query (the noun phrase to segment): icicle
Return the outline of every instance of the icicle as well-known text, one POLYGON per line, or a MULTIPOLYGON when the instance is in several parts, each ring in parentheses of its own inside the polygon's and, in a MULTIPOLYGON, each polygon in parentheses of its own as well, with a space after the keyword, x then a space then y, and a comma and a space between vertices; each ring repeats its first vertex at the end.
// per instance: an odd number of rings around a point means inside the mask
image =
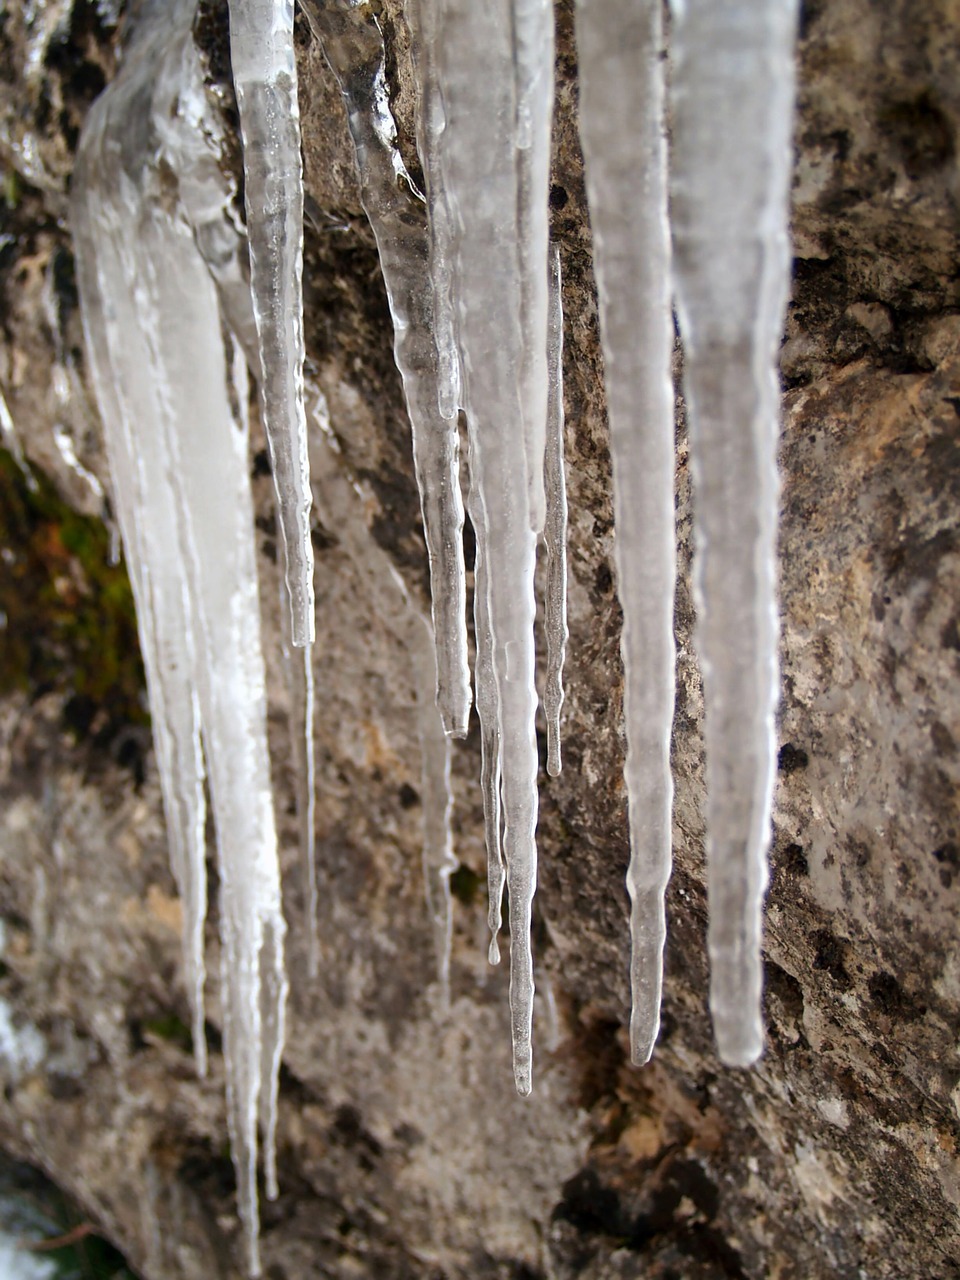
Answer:
POLYGON ((674 4, 674 63, 672 81, 674 168, 672 197, 677 305, 686 354, 685 377, 694 483, 696 548, 695 587, 699 621, 698 643, 704 680, 712 1013, 721 1058, 730 1065, 749 1065, 762 1051, 760 935, 775 764, 774 714, 777 697, 777 645, 776 572, 778 389, 776 368, 789 276, 787 224, 796 0, 746 0, 718 5, 714 0, 685 0, 674 4))
POLYGON ((489 591, 485 554, 487 540, 483 512, 471 457, 471 482, 468 502, 469 514, 475 533, 474 606, 476 649, 475 671, 476 703, 481 732, 481 782, 487 867, 489 944, 488 957, 490 965, 500 964, 498 936, 502 923, 502 902, 505 879, 505 869, 501 841, 501 793, 499 700, 493 664, 493 641, 489 618, 489 591))
POLYGON ((285 585, 281 586, 281 610, 284 658, 291 706, 290 729, 295 771, 294 784, 298 825, 298 839, 306 904, 308 972, 310 979, 316 978, 319 972, 318 901, 316 870, 316 801, 315 792, 316 780, 314 738, 314 681, 311 648, 293 648, 287 620, 290 615, 285 585))
MULTIPOLYGON (((214 286, 197 246, 196 233, 170 198, 171 177, 197 178, 193 118, 204 111, 205 89, 191 34, 194 7, 191 0, 179 0, 136 25, 120 75, 91 111, 81 143, 74 183, 74 214, 80 286, 94 380, 106 429, 117 501, 138 606, 167 808, 173 856, 189 889, 201 883, 204 850, 197 719, 201 722, 216 823, 220 870, 224 1046, 231 1139, 251 1275, 259 1274, 256 1174, 258 1114, 262 1126, 268 1194, 274 1193, 277 1080, 284 1025, 283 924, 266 736, 266 709, 245 422, 246 390, 230 386, 231 373, 214 286), (188 828, 182 851, 176 847, 180 828, 188 828)), ((214 157, 220 132, 210 116, 203 136, 214 157)), ((223 192, 215 183, 207 194, 214 209, 223 192)), ((197 909, 185 893, 185 915, 194 920, 197 909)))
POLYGON ((434 637, 429 623, 414 611, 411 603, 408 642, 411 646, 416 682, 418 725, 421 753, 421 798, 423 818, 423 839, 422 862, 428 912, 433 926, 438 963, 441 1008, 446 1011, 449 1006, 452 929, 452 909, 450 877, 458 864, 453 851, 451 829, 452 797, 450 777, 452 747, 436 708, 433 693, 436 686, 436 663, 434 637))
MULTIPOLYGON (((358 162, 363 206, 375 235, 394 326, 394 355, 402 377, 412 432, 414 459, 430 565, 434 624, 437 637, 438 702, 446 731, 456 737, 466 734, 471 696, 467 652, 465 609, 465 577, 462 542, 463 508, 459 480, 459 442, 453 404, 449 421, 440 416, 438 400, 451 407, 452 395, 438 391, 453 375, 447 367, 441 377, 436 326, 435 298, 428 267, 429 252, 425 219, 397 149, 395 124, 390 112, 384 72, 384 50, 381 30, 369 9, 346 0, 305 0, 304 7, 342 91, 358 162)), ((449 355, 450 334, 444 334, 444 358, 449 355)))
POLYGON ((531 1089, 531 1037, 534 988, 530 936, 532 901, 536 885, 537 756, 533 628, 535 609, 533 586, 536 537, 531 519, 526 445, 524 436, 521 307, 516 218, 509 215, 518 208, 517 110, 512 11, 506 0, 480 5, 467 0, 448 0, 437 39, 438 71, 447 122, 440 139, 440 166, 457 235, 455 260, 465 406, 471 443, 471 465, 483 514, 477 533, 487 577, 493 664, 499 698, 501 782, 510 913, 511 961, 510 999, 516 1085, 522 1095, 531 1089))
POLYGON ((452 245, 453 233, 440 164, 439 138, 445 126, 444 108, 438 80, 436 42, 439 0, 408 0, 406 11, 412 35, 411 52, 420 89, 417 106, 417 146, 422 165, 430 215, 429 232, 429 278, 433 291, 433 320, 438 362, 437 400, 441 418, 448 420, 456 417, 461 400, 460 354, 457 341, 452 272, 453 262, 452 245))
POLYGON ((545 628, 547 647, 547 669, 543 701, 547 728, 547 769, 549 776, 558 776, 561 770, 560 714, 564 698, 562 678, 565 650, 568 637, 566 606, 566 567, 567 502, 564 468, 563 338, 562 284, 559 250, 554 248, 551 255, 547 357, 549 384, 544 480, 546 504, 544 538, 547 555, 547 578, 545 602, 545 628))
POLYGON ((241 123, 251 282, 260 352, 262 414, 271 454, 291 605, 293 644, 300 646, 312 643, 314 636, 313 552, 310 531, 310 483, 303 395, 303 311, 302 302, 303 196, 297 78, 293 39, 294 0, 230 0, 231 61, 241 123))
POLYGON ((658 0, 645 0, 625 11, 618 0, 579 0, 577 12, 581 126, 598 286, 613 469, 618 588, 625 618, 621 643, 625 671, 626 769, 631 839, 627 884, 631 899, 632 985, 631 1048, 635 1063, 648 1060, 658 1033, 665 931, 664 894, 671 868, 671 804, 670 744, 674 702, 675 651, 672 627, 675 573, 673 394, 670 373, 673 330, 671 322, 661 6, 658 0))
POLYGON ((528 496, 531 524, 536 533, 543 532, 545 517, 544 464, 549 390, 547 365, 548 313, 549 172, 551 155, 551 126, 554 91, 554 25, 552 0, 513 0, 514 55, 516 72, 517 264, 521 294, 521 329, 523 341, 521 409, 528 475, 528 496))
POLYGON ((319 429, 311 434, 313 480, 320 505, 336 526, 341 543, 363 581, 377 615, 402 640, 410 656, 416 693, 418 730, 422 754, 423 864, 427 907, 437 948, 442 1008, 448 1003, 452 912, 449 878, 458 865, 454 852, 450 827, 452 800, 450 777, 451 747, 432 695, 436 680, 436 657, 430 626, 416 608, 390 560, 371 536, 363 516, 363 498, 349 478, 332 429, 325 399, 319 390, 311 389, 310 403, 314 405, 312 420, 319 429))

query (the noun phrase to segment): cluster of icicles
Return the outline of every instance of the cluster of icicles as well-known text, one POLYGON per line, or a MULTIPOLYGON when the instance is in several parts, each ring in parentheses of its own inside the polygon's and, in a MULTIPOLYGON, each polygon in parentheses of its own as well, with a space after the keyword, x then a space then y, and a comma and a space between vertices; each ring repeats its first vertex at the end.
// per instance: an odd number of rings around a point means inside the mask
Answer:
MULTIPOLYGON (((196 0, 143 0, 131 21, 120 75, 90 112, 74 180, 74 234, 92 376, 106 429, 113 489, 137 605, 172 858, 186 914, 184 942, 198 1064, 204 1070, 204 778, 213 798, 221 887, 223 1030, 228 1109, 250 1273, 258 1273, 256 1162, 261 1129, 268 1196, 276 1194, 274 1132, 286 993, 284 927, 265 723, 264 669, 248 475, 248 374, 257 379, 284 540, 287 656, 299 721, 301 836, 313 908, 312 690, 309 646, 315 636, 310 523, 313 492, 323 504, 341 501, 330 432, 309 431, 303 380, 302 185, 292 0, 230 0, 231 55, 243 136, 247 233, 233 218, 233 192, 221 169, 222 130, 191 35, 196 0)), ((696 604, 704 681, 712 1011, 721 1058, 749 1064, 761 1051, 760 920, 774 767, 776 685, 775 533, 777 498, 775 369, 788 277, 786 233, 796 0, 674 0, 670 35, 669 149, 661 0, 577 0, 580 117, 597 275, 616 506, 616 565, 623 614, 630 846, 632 1053, 647 1059, 658 1034, 665 929, 664 894, 671 866, 671 760, 675 652, 674 401, 671 376, 674 300, 685 352, 686 397, 696 500, 696 604)), ((418 82, 417 141, 426 193, 416 191, 399 158, 385 72, 382 34, 370 6, 357 0, 301 0, 343 93, 361 178, 362 199, 377 240, 403 378, 433 586, 436 662, 426 644, 429 629, 393 581, 422 689, 426 868, 432 915, 443 947, 449 942, 449 738, 466 733, 470 702, 458 416, 467 422, 470 492, 466 503, 475 532, 475 691, 481 734, 492 962, 497 960, 502 893, 509 887, 510 1004, 517 1089, 530 1092, 533 991, 530 914, 536 884, 537 758, 534 575, 538 541, 546 548, 548 772, 558 773, 566 595, 560 256, 549 243, 549 168, 554 87, 553 9, 550 0, 406 0, 418 82)), ((308 395, 315 428, 324 427, 322 396, 308 395)))

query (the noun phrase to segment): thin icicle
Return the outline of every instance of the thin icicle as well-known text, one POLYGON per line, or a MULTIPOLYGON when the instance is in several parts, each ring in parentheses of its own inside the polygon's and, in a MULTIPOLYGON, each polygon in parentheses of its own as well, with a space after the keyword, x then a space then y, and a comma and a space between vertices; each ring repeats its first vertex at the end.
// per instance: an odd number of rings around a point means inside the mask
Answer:
POLYGON ((282 583, 280 609, 282 620, 283 652, 290 703, 290 732, 294 764, 294 782, 301 870, 304 886, 307 933, 308 976, 315 979, 319 974, 318 894, 316 872, 316 779, 314 733, 313 729, 315 702, 313 666, 311 648, 293 648, 289 630, 289 603, 286 597, 286 587, 282 583))
POLYGON ((437 49, 438 0, 409 0, 406 10, 412 36, 411 51, 419 87, 416 122, 418 151, 422 166, 430 216, 429 229, 429 277, 433 292, 433 314, 438 363, 437 400, 441 418, 448 420, 456 417, 462 398, 459 348, 457 340, 452 271, 453 264, 452 245, 453 233, 440 164, 439 140, 445 126, 444 109, 437 72, 437 49))
POLYGON ((532 905, 536 884, 537 756, 533 629, 535 610, 533 585, 536 537, 531 519, 523 409, 521 298, 517 248, 518 168, 516 161, 516 79, 511 5, 505 0, 479 5, 469 0, 447 0, 437 38, 438 70, 447 123, 440 139, 441 168, 456 229, 456 274, 464 395, 471 446, 471 464, 483 513, 478 534, 486 569, 494 671, 499 698, 501 779, 511 938, 510 1002, 516 1084, 520 1094, 529 1094, 532 1078, 532 1019, 534 987, 530 933, 532 905))
MULTIPOLYGON (((194 117, 204 114, 205 92, 192 34, 193 0, 178 1, 150 10, 134 29, 119 77, 91 111, 83 136, 74 181, 74 217, 81 293, 94 380, 106 429, 117 501, 138 607, 175 869, 180 867, 186 919, 203 921, 196 897, 203 884, 204 855, 198 719, 201 723, 216 823, 221 885, 222 989, 229 1124, 250 1273, 259 1273, 256 1175, 258 1114, 263 1128, 268 1193, 276 1188, 273 1142, 286 987, 283 971, 283 923, 266 738, 266 707, 245 420, 246 388, 230 386, 238 368, 225 346, 217 297, 183 208, 171 199, 172 180, 196 178, 194 117)), ((211 113, 203 133, 212 155, 217 155, 218 127, 211 113)), ((223 193, 215 184, 207 193, 213 208, 223 193)), ((202 1020, 196 1046, 202 1054, 202 1020)))
POLYGON ((579 0, 577 10, 581 126, 598 287, 613 470, 618 588, 625 618, 621 643, 625 671, 626 769, 631 841, 627 885, 631 900, 631 1051, 634 1062, 646 1062, 658 1035, 665 933, 664 893, 671 869, 671 805, 670 741, 674 704, 675 650, 672 626, 675 574, 673 391, 669 372, 672 348, 661 0, 644 0, 625 10, 618 0, 579 0))
POLYGON ((516 114, 515 137, 517 173, 517 265, 521 294, 521 328, 523 343, 521 408, 528 477, 528 497, 532 529, 538 534, 543 531, 545 518, 544 462, 549 394, 547 360, 549 291, 548 278, 549 214, 548 199, 554 81, 554 21, 552 0, 513 0, 514 57, 516 73, 516 114))
MULTIPOLYGON (((394 355, 402 378, 412 433, 414 460, 430 566, 438 674, 437 698, 446 732, 458 737, 466 734, 471 697, 467 649, 465 607, 466 594, 462 539, 464 513, 459 481, 459 441, 452 395, 441 396, 438 388, 453 375, 446 367, 441 378, 434 291, 428 266, 429 252, 425 216, 399 155, 385 81, 383 36, 372 11, 349 0, 305 0, 304 7, 342 91, 358 162, 363 206, 375 235, 394 328, 394 355), (438 399, 445 399, 452 412, 449 421, 440 416, 438 399)), ((451 341, 448 333, 440 345, 451 341)))
POLYGON ((498 938, 502 923, 502 903, 505 880, 505 868, 501 840, 501 796, 499 698, 493 664, 493 641, 489 618, 489 590, 485 555, 486 539, 483 509, 475 479, 471 479, 468 503, 469 515, 475 531, 474 610, 476 646, 475 673, 476 703, 481 733, 481 783, 487 868, 489 944, 488 957, 490 965, 500 964, 500 954, 498 938))
POLYGON ((728 1065, 748 1065, 762 1052, 760 945, 775 762, 774 714, 777 698, 777 644, 776 571, 778 392, 776 366, 789 280, 787 225, 797 0, 685 0, 674 4, 674 65, 672 75, 674 162, 672 197, 677 305, 686 354, 685 375, 695 499, 695 591, 699 618, 698 643, 704 680, 712 1013, 720 1056, 728 1065))
POLYGON ((312 643, 315 634, 309 467, 303 397, 303 309, 302 300, 303 194, 297 78, 293 38, 294 0, 230 0, 231 59, 242 133, 251 282, 260 354, 263 418, 273 466, 292 615, 292 640, 297 647, 312 643))
POLYGON ((568 633, 566 604, 567 576, 566 550, 567 504, 564 463, 563 340, 562 282, 559 250, 554 248, 551 255, 547 356, 549 383, 544 481, 546 505, 544 540, 547 555, 545 609, 545 628, 547 647, 547 669, 543 699, 547 730, 547 771, 550 776, 558 776, 561 770, 560 714, 564 698, 562 675, 568 633))
POLYGON ((423 818, 423 838, 422 861, 428 911, 433 928, 438 962, 441 1007, 445 1011, 449 1008, 452 929, 452 909, 450 877, 458 865, 453 850, 451 829, 452 795, 450 778, 452 746, 435 706, 433 693, 436 683, 436 664, 434 639, 430 624, 418 615, 410 624, 413 663, 416 676, 418 725, 421 753, 421 798, 423 818))

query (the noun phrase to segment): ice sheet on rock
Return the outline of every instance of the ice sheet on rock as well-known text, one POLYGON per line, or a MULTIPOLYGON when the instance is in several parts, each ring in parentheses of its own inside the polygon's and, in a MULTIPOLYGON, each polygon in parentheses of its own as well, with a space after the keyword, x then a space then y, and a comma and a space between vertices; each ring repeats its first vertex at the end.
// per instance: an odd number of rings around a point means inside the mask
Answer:
MULTIPOLYGON (((200 925, 194 943, 202 943, 202 905, 189 894, 199 895, 204 859, 200 732, 205 750, 216 826, 221 886, 220 911, 225 1058, 231 1139, 251 1274, 259 1273, 256 1177, 258 1114, 264 1130, 268 1192, 275 1188, 272 1142, 286 988, 283 973, 283 925, 266 734, 266 712, 243 393, 233 385, 238 365, 224 341, 217 295, 183 206, 171 199, 171 181, 197 177, 194 122, 205 101, 203 78, 191 36, 194 5, 188 0, 148 11, 133 32, 119 77, 91 111, 82 139, 74 185, 74 226, 89 356, 107 437, 117 505, 137 603, 174 863, 184 886, 185 917, 200 925)), ((203 133, 214 156, 220 132, 212 112, 203 133)))
POLYGON ((677 306, 686 354, 685 378, 694 483, 698 644, 704 680, 711 979, 711 1004, 720 1057, 730 1065, 749 1065, 762 1050, 760 939, 775 762, 774 714, 777 697, 777 642, 776 573, 778 384, 775 372, 789 278, 787 220, 794 79, 795 0, 744 0, 719 5, 712 0, 685 0, 674 4, 672 215, 677 306))
POLYGON ((568 639, 566 603, 566 564, 567 503, 564 464, 563 353, 563 320, 561 267, 559 250, 555 248, 551 252, 547 356, 549 391, 544 469, 545 507, 544 540, 547 556, 545 607, 545 628, 547 648, 547 668, 543 700, 547 729, 547 772, 556 777, 561 770, 560 714, 564 698, 562 677, 566 643, 568 639))
POLYGON ((312 643, 314 632, 313 551, 310 530, 310 482, 303 395, 303 307, 302 303, 303 193, 297 77, 293 40, 294 0, 230 0, 230 48, 242 135, 251 284, 259 343, 264 427, 270 447, 291 606, 293 644, 300 646, 312 643))
POLYGON ((465 608, 466 591, 462 539, 464 513, 459 480, 459 440, 452 391, 443 392, 454 372, 447 366, 441 374, 441 357, 450 360, 451 333, 436 338, 437 314, 444 315, 429 268, 430 256, 424 210, 400 159, 385 81, 383 36, 371 11, 348 0, 305 0, 304 7, 342 91, 358 162, 362 202, 376 239, 394 327, 394 355, 402 380, 412 431, 414 460, 430 566, 438 674, 437 698, 446 731, 458 737, 466 733, 471 698, 467 648, 465 608), (440 399, 450 408, 449 419, 440 415, 440 399))
POLYGON ((436 657, 430 626, 414 604, 388 556, 372 537, 365 521, 363 498, 349 475, 331 426, 326 400, 318 388, 310 387, 311 421, 319 428, 311 433, 312 476, 319 504, 337 529, 339 539, 362 580, 376 615, 402 641, 409 655, 416 696, 417 727, 421 750, 421 799, 423 815, 423 862, 426 902, 436 944, 442 1008, 448 1004, 452 922, 452 905, 449 880, 457 865, 451 834, 452 794, 450 779, 451 746, 433 696, 436 679, 436 657))
POLYGON ((448 0, 442 11, 436 46, 446 125, 440 137, 440 163, 456 233, 454 248, 464 399, 471 446, 471 465, 483 514, 493 665, 499 700, 501 781, 511 938, 510 999, 516 1085, 521 1094, 530 1093, 532 1073, 531 1031, 534 987, 530 933, 532 905, 536 884, 537 758, 533 636, 535 542, 529 497, 527 455, 524 438, 522 300, 517 248, 518 170, 516 159, 517 90, 511 5, 505 0, 479 5, 466 0, 448 0))
POLYGON ((581 123, 598 288, 613 471, 617 580, 624 618, 621 646, 625 671, 626 767, 631 843, 627 883, 631 900, 632 984, 631 1049, 634 1062, 648 1060, 658 1033, 665 931, 664 894, 670 872, 672 787, 670 747, 674 700, 673 604, 675 587, 674 428, 671 360, 673 329, 671 316, 661 7, 658 0, 644 0, 625 13, 616 0, 578 0, 577 33, 581 83, 581 123), (612 129, 611 120, 630 122, 612 129))

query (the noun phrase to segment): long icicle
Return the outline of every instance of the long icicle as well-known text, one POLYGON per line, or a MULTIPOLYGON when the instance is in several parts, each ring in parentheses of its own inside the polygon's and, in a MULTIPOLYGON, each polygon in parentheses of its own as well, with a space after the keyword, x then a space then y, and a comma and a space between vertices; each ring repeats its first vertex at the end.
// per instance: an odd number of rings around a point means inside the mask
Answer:
POLYGON ((686 358, 685 375, 695 499, 695 595, 699 617, 698 643, 704 680, 711 1005, 720 1058, 729 1065, 750 1065, 763 1050, 760 946, 775 763, 775 710, 777 698, 776 532, 778 500, 777 452, 779 399, 776 366, 789 280, 788 216, 797 0, 685 0, 674 3, 672 204, 677 305, 686 358))
POLYGON ((293 36, 294 0, 230 0, 231 61, 241 124, 252 291, 260 353, 262 415, 272 460, 291 609, 293 643, 299 647, 312 643, 315 634, 312 543, 310 533, 310 481, 303 393, 304 348, 302 290, 303 194, 297 78, 293 36))
POLYGON ((437 644, 437 699, 446 732, 458 738, 466 733, 471 699, 466 632, 466 588, 462 540, 464 515, 459 476, 459 447, 454 390, 447 385, 454 372, 448 367, 450 335, 435 337, 438 310, 429 267, 429 247, 425 212, 400 158, 386 86, 382 32, 370 9, 347 0, 305 0, 304 8, 342 91, 357 157, 363 206, 375 236, 394 327, 394 355, 402 379, 412 434, 414 460, 430 566, 433 621, 437 644), (440 401, 450 409, 450 418, 441 417, 440 401))
POLYGON ((543 702, 547 731, 547 773, 557 777, 561 771, 560 714, 564 699, 562 676, 568 634, 566 601, 567 583, 566 537, 568 512, 564 466, 563 341, 562 282, 559 250, 553 247, 550 265, 547 359, 549 383, 544 480, 546 506, 544 532, 544 541, 547 555, 545 605, 545 628, 547 648, 547 666, 543 702))
POLYGON ((598 286, 613 469, 618 588, 625 618, 621 643, 625 672, 625 714, 628 744, 626 767, 631 843, 627 883, 631 901, 631 1051, 634 1062, 647 1062, 658 1034, 665 935, 664 895, 671 868, 671 805, 670 742, 674 703, 675 651, 672 627, 675 574, 673 394, 669 370, 672 348, 661 0, 644 0, 625 9, 617 0, 579 0, 577 10, 581 125, 598 286))
POLYGON ((532 1080, 533 965, 530 934, 533 896, 536 888, 537 752, 533 638, 535 543, 529 500, 528 454, 524 437, 521 308, 517 250, 518 194, 516 84, 511 5, 505 0, 479 6, 470 0, 446 0, 437 39, 438 71, 447 122, 440 139, 442 170, 456 230, 455 263, 465 408, 471 445, 471 464, 483 513, 478 532, 486 565, 493 662, 499 700, 501 779, 511 938, 510 998, 515 1080, 519 1093, 529 1094, 532 1080))

